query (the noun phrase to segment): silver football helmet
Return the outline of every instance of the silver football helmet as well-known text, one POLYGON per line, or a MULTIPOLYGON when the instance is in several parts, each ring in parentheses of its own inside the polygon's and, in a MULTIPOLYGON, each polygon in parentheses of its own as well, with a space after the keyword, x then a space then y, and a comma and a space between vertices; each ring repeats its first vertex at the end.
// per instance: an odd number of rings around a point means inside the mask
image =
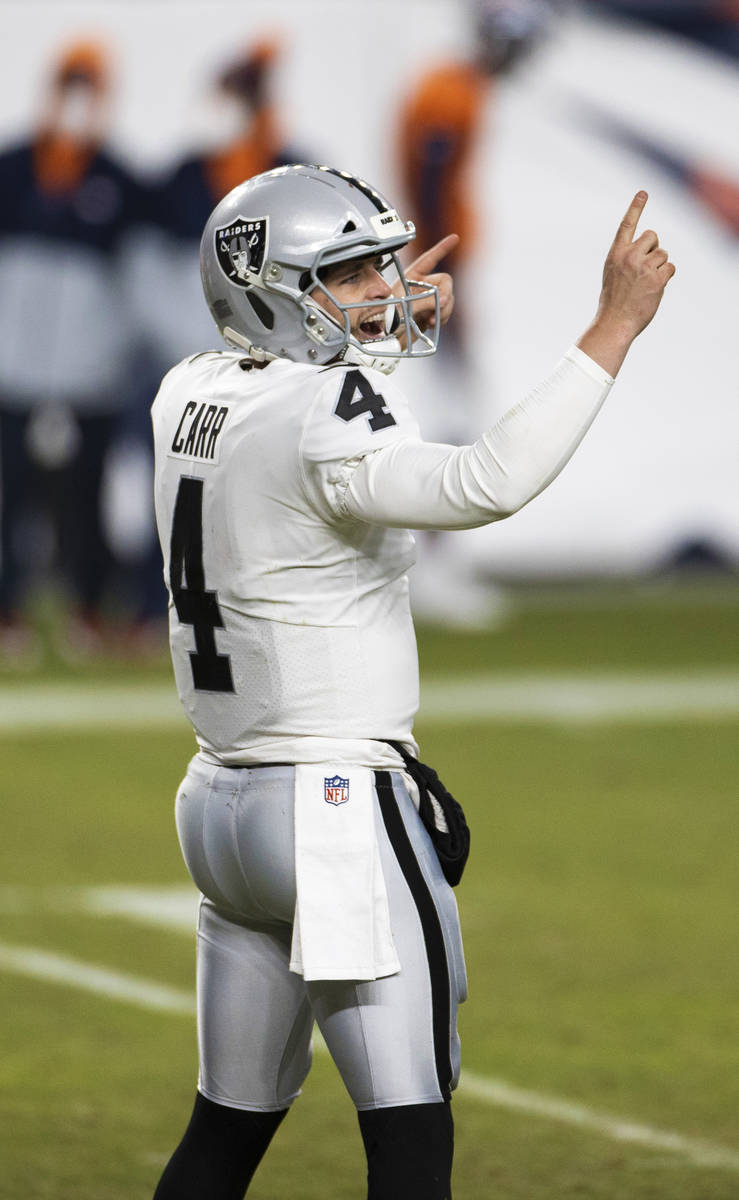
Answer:
POLYGON ((260 361, 281 358, 320 365, 338 358, 390 372, 400 358, 432 355, 437 348, 440 324, 438 288, 406 278, 396 253, 416 235, 413 223, 405 222, 373 187, 351 174, 325 166, 293 164, 255 176, 232 190, 212 212, 202 236, 200 258, 202 282, 209 307, 224 341, 260 361), (385 307, 385 330, 372 340, 360 341, 351 331, 351 309, 367 308, 367 302, 342 304, 321 280, 323 269, 343 261, 381 255, 383 268, 393 265, 398 279, 392 296, 376 303, 385 307), (422 330, 413 317, 413 303, 432 297, 437 315, 430 329, 422 330), (342 316, 335 320, 311 295, 318 289, 328 296, 342 316))

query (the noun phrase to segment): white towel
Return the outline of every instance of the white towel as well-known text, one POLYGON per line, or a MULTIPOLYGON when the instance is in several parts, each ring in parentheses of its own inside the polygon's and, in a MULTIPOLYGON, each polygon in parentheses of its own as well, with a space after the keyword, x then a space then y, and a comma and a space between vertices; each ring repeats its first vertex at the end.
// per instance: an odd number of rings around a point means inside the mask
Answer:
POLYGON ((374 826, 373 773, 369 768, 332 764, 300 764, 295 767, 295 850, 297 894, 291 953, 290 970, 309 980, 324 979, 370 980, 396 973, 401 969, 392 937, 388 901, 374 826))

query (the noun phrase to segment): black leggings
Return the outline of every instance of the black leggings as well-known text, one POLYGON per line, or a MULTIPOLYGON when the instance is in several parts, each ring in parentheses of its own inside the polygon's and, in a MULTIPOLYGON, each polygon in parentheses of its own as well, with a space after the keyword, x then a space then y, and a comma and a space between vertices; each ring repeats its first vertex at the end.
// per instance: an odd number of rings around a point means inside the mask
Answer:
MULTIPOLYGON (((218 1105, 198 1094, 190 1122, 181 1142, 164 1171, 153 1200, 242 1200, 254 1173, 287 1110, 272 1113, 245 1111, 218 1105)), ((451 1173, 453 1149, 453 1126, 450 1106, 447 1102, 361 1111, 358 1116, 368 1164, 368 1200, 451 1200, 451 1173)))
POLYGON ((453 1124, 450 1103, 438 1103, 402 1106, 362 1111, 358 1115, 368 1163, 368 1200, 451 1200, 451 1175, 453 1151, 453 1124))
POLYGON ((154 1200, 241 1200, 275 1132, 287 1111, 271 1112, 251 1112, 215 1104, 198 1093, 191 1119, 183 1138, 169 1162, 154 1194, 154 1200))

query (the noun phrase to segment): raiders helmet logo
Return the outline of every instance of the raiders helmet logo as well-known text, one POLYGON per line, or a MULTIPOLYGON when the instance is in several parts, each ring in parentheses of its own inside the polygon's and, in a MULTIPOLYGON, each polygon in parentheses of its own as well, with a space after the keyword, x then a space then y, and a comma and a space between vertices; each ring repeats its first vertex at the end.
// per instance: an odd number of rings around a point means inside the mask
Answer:
POLYGON ((264 262, 267 246, 268 218, 248 219, 238 216, 235 220, 215 230, 215 242, 216 256, 219 266, 231 283, 245 288, 249 286, 260 273, 264 262))

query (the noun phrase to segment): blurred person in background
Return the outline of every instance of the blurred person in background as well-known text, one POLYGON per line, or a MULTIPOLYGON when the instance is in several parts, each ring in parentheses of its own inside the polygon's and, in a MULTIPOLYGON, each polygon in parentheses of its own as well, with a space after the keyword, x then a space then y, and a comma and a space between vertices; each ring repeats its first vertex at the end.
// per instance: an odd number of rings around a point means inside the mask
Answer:
POLYGON ((96 42, 79 40, 65 48, 54 66, 42 113, 34 135, 0 154, 0 444, 2 572, 0 579, 0 653, 8 661, 33 661, 40 645, 25 612, 29 586, 41 559, 53 559, 69 590, 70 613, 59 649, 75 657, 96 651, 103 642, 103 601, 113 565, 102 524, 101 493, 106 456, 127 394, 128 315, 119 271, 122 239, 142 215, 142 193, 132 174, 103 147, 112 85, 107 50, 96 42))
POLYGON ((250 47, 218 71, 202 106, 193 132, 198 151, 183 160, 173 171, 162 191, 166 228, 175 235, 199 243, 204 225, 215 204, 238 183, 286 161, 281 156, 281 137, 272 94, 273 75, 280 56, 279 42, 265 39, 250 47))
POLYGON ((281 46, 275 38, 261 40, 218 69, 194 116, 190 133, 193 149, 156 182, 155 221, 162 238, 157 257, 160 277, 156 288, 170 297, 176 289, 177 304, 162 302, 153 315, 154 354, 163 370, 197 347, 208 348, 212 341, 212 321, 203 300, 199 271, 199 245, 202 231, 210 213, 221 198, 241 181, 302 156, 285 145, 273 96, 274 74, 280 60, 281 46))
POLYGON ((463 293, 467 266, 478 252, 480 217, 477 210, 474 175, 481 134, 500 79, 527 57, 545 34, 553 16, 552 0, 473 0, 467 5, 474 38, 472 53, 465 58, 439 63, 423 74, 402 105, 399 124, 398 155, 404 196, 422 244, 435 244, 450 228, 459 233, 460 243, 448 256, 444 268, 455 271, 459 295, 443 354, 466 358, 465 311, 469 304, 463 293))
MULTIPOLYGON (((397 150, 402 190, 421 244, 433 245, 451 228, 461 236, 458 244, 448 255, 443 268, 454 272, 457 292, 455 315, 449 326, 436 372, 437 386, 425 388, 421 421, 425 436, 457 444, 467 440, 480 423, 467 317, 470 308, 469 269, 479 252, 479 229, 483 219, 478 212, 475 171, 483 137, 499 81, 528 57, 547 32, 554 13, 554 0, 472 0, 466 5, 473 38, 471 54, 434 65, 422 75, 401 105, 397 150), (449 394, 455 395, 455 404, 449 404, 449 394)), ((492 628, 504 619, 507 603, 497 590, 480 582, 461 554, 461 546, 442 534, 425 535, 413 584, 413 610, 420 619, 462 628, 492 628)))
MULTIPOLYGON (((273 96, 275 71, 280 61, 281 47, 276 38, 262 38, 218 68, 198 102, 189 129, 191 148, 177 163, 148 181, 148 232, 138 239, 130 261, 130 288, 137 317, 135 398, 126 431, 129 454, 119 475, 152 476, 150 403, 163 374, 188 352, 213 346, 213 323, 203 299, 199 262, 199 246, 203 228, 216 203, 239 182, 300 156, 285 147, 273 96)), ((159 617, 166 612, 166 595, 163 585, 159 547, 152 520, 139 534, 135 559, 139 605, 127 642, 138 655, 166 647, 166 633, 162 636, 159 617)))

